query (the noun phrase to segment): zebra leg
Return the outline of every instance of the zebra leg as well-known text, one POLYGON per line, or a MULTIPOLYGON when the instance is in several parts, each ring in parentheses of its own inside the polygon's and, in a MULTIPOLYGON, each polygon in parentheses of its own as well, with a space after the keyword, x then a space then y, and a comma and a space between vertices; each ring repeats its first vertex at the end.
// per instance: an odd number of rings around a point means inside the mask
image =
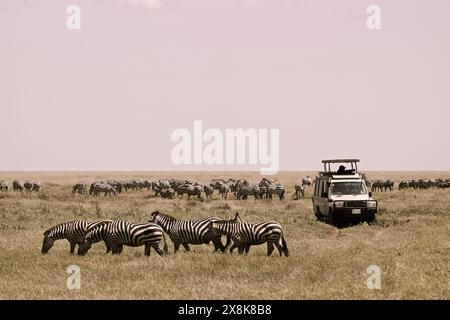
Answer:
POLYGON ((145 246, 144 254, 147 256, 150 256, 151 251, 150 248, 151 250, 151 245, 148 243, 146 243, 145 246))
POLYGON ((178 251, 181 244, 182 243, 178 241, 174 241, 174 253, 178 253, 176 252, 178 251))
POLYGON ((273 242, 267 242, 267 254, 269 257, 272 253, 274 249, 274 245, 273 242))
POLYGON ((152 246, 157 253, 161 256, 163 256, 163 252, 161 248, 159 243, 157 243, 152 246))
POLYGON ((183 247, 185 248, 186 252, 190 252, 190 249, 187 243, 182 243, 183 247))
POLYGON ((249 252, 250 246, 252 245, 248 244, 246 245, 245 246, 245 253, 248 254, 249 252))
POLYGON ((70 253, 73 254, 75 250, 76 242, 72 241, 70 241, 70 253))
POLYGON ((232 254, 234 249, 237 247, 239 247, 239 246, 235 241, 232 246, 230 248, 230 254, 232 254))

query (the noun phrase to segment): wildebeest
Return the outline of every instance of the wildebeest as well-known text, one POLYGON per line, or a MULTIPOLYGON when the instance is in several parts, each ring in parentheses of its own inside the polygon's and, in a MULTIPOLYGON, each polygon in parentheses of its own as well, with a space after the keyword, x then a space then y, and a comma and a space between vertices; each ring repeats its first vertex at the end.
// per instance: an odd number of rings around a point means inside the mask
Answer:
POLYGON ((80 183, 76 183, 72 188, 72 195, 75 195, 77 193, 81 195, 85 195, 86 193, 87 187, 85 183, 84 183, 78 182, 80 183))
POLYGON ((23 187, 20 182, 21 181, 15 180, 13 182, 13 191, 23 191, 23 187))
POLYGON ((27 180, 24 184, 24 186, 25 190, 31 194, 34 190, 34 192, 39 192, 41 188, 41 183, 39 182, 32 182, 27 180))
POLYGON ((305 176, 307 177, 302 178, 302 184, 300 185, 305 186, 312 186, 312 180, 310 176, 305 176))
POLYGON ((7 181, 5 180, 0 180, 0 191, 2 191, 7 192, 9 187, 9 185, 7 181))
POLYGON ((162 198, 167 199, 173 199, 175 195, 175 191, 171 188, 167 188, 159 190, 159 194, 160 194, 162 198))
POLYGON ((300 195, 304 197, 305 195, 305 186, 300 184, 295 184, 294 188, 295 190, 295 194, 297 201, 300 197, 300 195))

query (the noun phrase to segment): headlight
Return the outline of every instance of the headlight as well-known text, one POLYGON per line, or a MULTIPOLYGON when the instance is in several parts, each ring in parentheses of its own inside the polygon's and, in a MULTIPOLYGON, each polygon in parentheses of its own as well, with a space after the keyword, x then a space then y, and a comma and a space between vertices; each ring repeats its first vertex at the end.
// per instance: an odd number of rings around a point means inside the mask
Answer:
POLYGON ((343 208, 344 206, 344 201, 335 201, 334 204, 336 208, 343 208))
POLYGON ((377 206, 377 202, 375 201, 367 201, 367 208, 376 208, 377 206))

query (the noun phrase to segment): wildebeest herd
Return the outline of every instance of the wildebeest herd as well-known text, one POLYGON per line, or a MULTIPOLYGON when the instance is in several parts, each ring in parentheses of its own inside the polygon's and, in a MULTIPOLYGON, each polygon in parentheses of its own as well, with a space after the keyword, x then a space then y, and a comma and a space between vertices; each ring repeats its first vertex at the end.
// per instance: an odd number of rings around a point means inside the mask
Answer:
MULTIPOLYGON (((38 181, 33 182, 33 181, 26 180, 23 186, 19 180, 13 180, 12 184, 13 190, 18 192, 19 191, 21 192, 25 190, 27 192, 31 194, 33 192, 39 192, 41 189, 41 183, 38 181)), ((0 180, 0 191, 5 192, 9 191, 9 184, 7 180, 0 180)))
MULTIPOLYGON (((80 182, 75 184, 72 188, 72 195, 78 194, 83 195, 88 194, 94 196, 105 195, 116 195, 125 192, 147 189, 153 191, 155 196, 159 196, 168 199, 173 199, 177 197, 182 197, 186 194, 188 198, 194 197, 201 198, 203 194, 207 199, 212 197, 215 191, 224 199, 228 199, 229 194, 233 194, 238 200, 246 200, 250 195, 257 199, 268 199, 272 200, 274 195, 283 201, 286 190, 283 185, 275 179, 270 179, 264 178, 257 184, 251 184, 247 179, 214 179, 208 184, 203 184, 187 179, 161 179, 152 181, 139 179, 127 180, 116 180, 96 181, 91 183, 88 191, 87 184, 80 182)), ((305 185, 298 185, 298 192, 304 195, 305 185)))
POLYGON ((283 254, 287 257, 289 253, 281 225, 275 221, 265 221, 257 223, 249 223, 242 221, 238 213, 231 220, 225 220, 215 217, 192 220, 179 220, 171 216, 154 210, 150 216, 148 222, 142 223, 130 223, 126 221, 100 220, 91 222, 83 221, 73 221, 60 224, 45 231, 41 253, 48 253, 56 240, 65 239, 70 242, 70 253, 74 253, 76 245, 78 245, 78 255, 85 255, 94 244, 101 241, 105 242, 106 253, 120 254, 125 246, 135 247, 144 245, 144 255, 149 256, 152 248, 161 256, 168 251, 165 235, 166 233, 174 244, 174 254, 178 251, 181 244, 188 253, 190 250, 189 245, 196 245, 214 243, 214 251, 226 252, 232 240, 233 244, 229 249, 231 254, 236 247, 240 254, 249 252, 250 246, 267 243, 267 256, 271 255, 275 246, 278 250, 281 257, 283 254), (221 239, 222 235, 226 236, 227 241, 224 246, 221 239), (161 241, 165 242, 161 250, 161 241))
MULTIPOLYGON (((86 183, 78 182, 71 188, 71 193, 74 197, 76 194, 98 196, 102 194, 111 196, 121 194, 119 193, 146 189, 153 191, 155 196, 167 199, 173 199, 178 197, 182 197, 186 194, 188 199, 192 197, 202 198, 203 194, 206 199, 211 199, 215 191, 224 199, 228 199, 229 194, 233 194, 237 200, 245 200, 250 196, 256 200, 261 199, 267 199, 272 200, 274 195, 281 200, 285 199, 285 195, 286 191, 282 183, 275 179, 262 178, 260 182, 252 184, 246 179, 226 179, 220 178, 212 179, 209 184, 203 184, 187 179, 177 179, 172 178, 168 179, 148 180, 140 179, 118 180, 114 179, 92 182, 89 187, 86 183)), ((414 179, 402 180, 398 185, 398 190, 438 188, 450 188, 450 179, 440 179, 414 179)), ((368 180, 363 173, 363 177, 366 185, 372 191, 394 191, 395 182, 389 179, 368 180)), ((27 181, 22 185, 18 179, 12 182, 13 191, 20 192, 26 191, 29 194, 40 191, 42 187, 39 181, 27 181)), ((308 175, 294 185, 294 198, 297 200, 305 196, 305 191, 308 186, 312 186, 315 182, 308 175)), ((9 184, 7 180, 0 180, 0 192, 7 192, 9 189, 9 184)))
MULTIPOLYGON (((420 189, 437 188, 445 189, 446 188, 450 188, 450 179, 444 179, 438 178, 440 179, 418 179, 404 180, 400 181, 398 186, 398 190, 406 190, 411 189, 416 190, 420 189)), ((366 180, 366 185, 371 187, 371 191, 393 191, 395 185, 394 181, 387 179, 389 180, 378 180, 372 181, 366 180)))

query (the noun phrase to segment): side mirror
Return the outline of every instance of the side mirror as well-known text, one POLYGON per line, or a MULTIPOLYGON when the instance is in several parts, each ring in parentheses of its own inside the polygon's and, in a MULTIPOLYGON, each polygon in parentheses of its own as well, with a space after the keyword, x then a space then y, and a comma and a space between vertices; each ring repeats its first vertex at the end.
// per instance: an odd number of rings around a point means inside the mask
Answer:
POLYGON ((368 194, 370 198, 372 197, 372 193, 371 190, 368 194))

